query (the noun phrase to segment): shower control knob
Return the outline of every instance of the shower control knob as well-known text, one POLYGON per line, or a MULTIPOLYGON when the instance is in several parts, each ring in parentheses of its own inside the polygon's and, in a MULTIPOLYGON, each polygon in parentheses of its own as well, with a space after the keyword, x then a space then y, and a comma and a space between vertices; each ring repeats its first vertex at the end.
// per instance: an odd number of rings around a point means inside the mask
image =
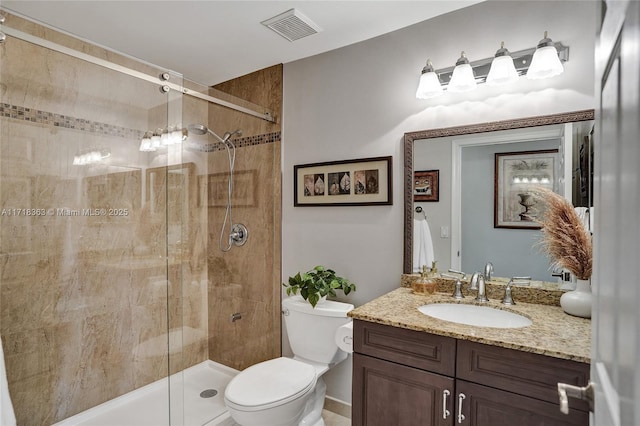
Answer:
POLYGON ((230 244, 232 241, 235 246, 241 246, 245 244, 248 238, 248 229, 242 224, 234 224, 232 228, 232 232, 229 236, 230 244))

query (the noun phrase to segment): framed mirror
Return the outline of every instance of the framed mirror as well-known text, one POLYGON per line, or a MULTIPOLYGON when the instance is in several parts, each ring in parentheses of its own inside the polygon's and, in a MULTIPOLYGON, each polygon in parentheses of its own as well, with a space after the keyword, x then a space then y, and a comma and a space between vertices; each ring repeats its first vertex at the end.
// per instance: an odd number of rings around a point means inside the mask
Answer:
MULTIPOLYGON (((416 220, 426 220, 430 232, 434 256, 440 270, 445 271, 450 268, 464 271, 469 274, 482 269, 488 260, 494 264, 494 274, 501 277, 517 275, 531 275, 534 280, 555 281, 549 268, 549 260, 535 246, 540 230, 532 226, 495 227, 496 198, 498 159, 524 159, 526 164, 544 164, 535 160, 544 157, 545 167, 549 167, 549 186, 578 205, 590 206, 591 201, 583 195, 589 192, 584 181, 587 175, 580 165, 581 161, 590 163, 584 158, 593 124, 594 110, 583 110, 574 112, 411 132, 404 134, 404 182, 405 186, 404 245, 404 261, 403 270, 405 274, 416 273, 422 265, 414 250, 414 236, 417 231, 416 240, 421 237, 422 225, 416 220), (415 196, 416 172, 424 170, 437 171, 439 175, 439 201, 427 203, 420 202, 415 196), (473 253, 479 251, 481 260, 474 259, 473 253), (516 256, 522 261, 514 261, 506 256, 516 256), (551 164, 546 157, 553 151, 551 164), (517 245, 525 251, 518 254, 517 245), (534 259, 537 251, 541 259, 534 259)), ((517 207, 525 211, 528 207, 520 203, 517 207)))

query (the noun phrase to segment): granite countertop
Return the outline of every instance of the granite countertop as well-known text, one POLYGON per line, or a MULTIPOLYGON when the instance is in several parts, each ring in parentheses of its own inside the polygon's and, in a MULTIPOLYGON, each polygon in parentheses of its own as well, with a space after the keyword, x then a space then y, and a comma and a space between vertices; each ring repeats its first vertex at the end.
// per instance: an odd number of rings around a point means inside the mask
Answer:
POLYGON ((533 324, 524 328, 508 329, 470 326, 437 319, 421 313, 417 308, 422 305, 432 303, 458 303, 477 304, 470 295, 461 301, 453 299, 450 293, 414 294, 410 288, 400 287, 349 312, 349 316, 356 319, 445 336, 491 345, 581 362, 590 363, 591 331, 591 320, 571 316, 563 312, 562 307, 539 304, 516 302, 517 304, 509 307, 502 305, 499 300, 490 300, 486 305, 520 314, 532 320, 533 324))

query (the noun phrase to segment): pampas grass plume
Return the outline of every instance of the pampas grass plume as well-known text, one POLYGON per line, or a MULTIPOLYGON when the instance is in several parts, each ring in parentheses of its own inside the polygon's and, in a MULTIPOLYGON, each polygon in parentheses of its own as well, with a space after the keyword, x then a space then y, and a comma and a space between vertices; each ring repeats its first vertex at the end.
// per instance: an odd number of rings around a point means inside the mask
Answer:
POLYGON ((569 271, 581 280, 588 280, 592 273, 592 239, 590 233, 584 226, 571 203, 557 193, 545 188, 536 188, 535 194, 544 204, 546 209, 541 219, 536 221, 542 226, 542 238, 540 242, 543 247, 543 251, 547 253, 556 265, 569 271))

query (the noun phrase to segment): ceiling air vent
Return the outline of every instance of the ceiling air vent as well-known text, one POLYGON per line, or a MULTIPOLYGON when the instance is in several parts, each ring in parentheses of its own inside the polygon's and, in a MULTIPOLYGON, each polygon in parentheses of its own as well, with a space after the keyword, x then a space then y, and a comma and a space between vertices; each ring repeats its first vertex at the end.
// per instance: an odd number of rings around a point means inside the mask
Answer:
POLYGON ((290 9, 288 11, 262 22, 261 23, 288 40, 292 42, 317 33, 323 30, 320 27, 299 11, 295 9, 290 9))

